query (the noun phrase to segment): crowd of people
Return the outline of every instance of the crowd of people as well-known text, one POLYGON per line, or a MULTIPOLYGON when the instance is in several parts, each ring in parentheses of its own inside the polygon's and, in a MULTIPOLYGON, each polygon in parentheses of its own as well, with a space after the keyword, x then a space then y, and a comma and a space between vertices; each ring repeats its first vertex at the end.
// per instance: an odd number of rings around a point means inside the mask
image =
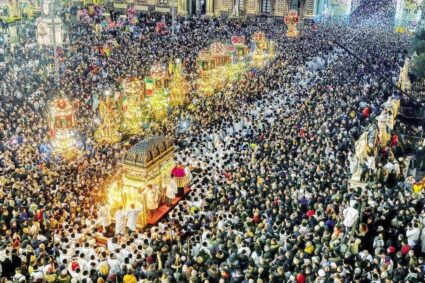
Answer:
POLYGON ((300 38, 287 39, 282 21, 264 23, 254 18, 242 20, 211 19, 201 16, 178 18, 179 27, 177 39, 155 33, 155 25, 163 16, 156 14, 141 15, 138 36, 121 27, 97 34, 88 26, 72 27, 67 34, 68 42, 59 49, 60 67, 60 89, 71 98, 79 100, 78 127, 84 149, 83 157, 74 162, 67 162, 51 155, 46 117, 48 102, 58 91, 53 82, 53 53, 51 49, 38 46, 32 38, 13 48, 11 63, 0 74, 0 210, 0 274, 3 282, 217 282, 298 282, 421 282, 425 272, 425 211, 423 194, 406 185, 404 171, 392 169, 393 178, 379 178, 375 184, 363 189, 350 187, 349 157, 354 151, 354 142, 381 111, 383 102, 399 95, 393 86, 336 45, 335 41, 352 50, 385 76, 396 81, 407 52, 407 35, 393 33, 390 25, 391 3, 382 1, 374 10, 362 5, 349 24, 326 21, 314 24, 300 23, 300 38), (174 139, 177 150, 176 160, 193 169, 192 191, 156 226, 110 238, 105 246, 96 239, 100 226, 98 209, 104 198, 103 186, 106 178, 114 173, 125 150, 142 137, 136 136, 123 143, 106 146, 93 142, 93 133, 96 128, 91 96, 115 84, 128 75, 144 77, 155 62, 167 63, 170 59, 183 58, 187 79, 192 80, 197 76, 195 58, 201 49, 215 41, 229 40, 232 35, 245 35, 247 39, 259 29, 278 45, 276 58, 263 69, 249 71, 238 83, 209 97, 203 96, 193 88, 189 99, 195 107, 170 116, 162 128, 153 129, 144 134, 162 134, 174 139), (182 116, 191 122, 185 131, 175 131, 182 116), (112 48, 108 55, 100 51, 106 44, 112 48))

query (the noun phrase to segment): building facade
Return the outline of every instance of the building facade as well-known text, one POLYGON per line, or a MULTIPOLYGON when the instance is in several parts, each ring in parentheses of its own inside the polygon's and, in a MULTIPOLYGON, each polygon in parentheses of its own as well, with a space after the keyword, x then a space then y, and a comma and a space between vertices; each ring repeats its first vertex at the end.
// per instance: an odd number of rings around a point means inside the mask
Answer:
POLYGON ((344 13, 350 14, 358 5, 360 0, 113 0, 113 6, 117 9, 125 9, 133 5, 137 11, 142 12, 153 11, 166 13, 170 12, 171 7, 176 7, 178 15, 199 14, 205 14, 208 16, 224 16, 228 17, 260 15, 281 17, 287 14, 290 9, 297 10, 302 19, 312 19, 326 15, 334 15, 334 11, 338 9, 344 13))

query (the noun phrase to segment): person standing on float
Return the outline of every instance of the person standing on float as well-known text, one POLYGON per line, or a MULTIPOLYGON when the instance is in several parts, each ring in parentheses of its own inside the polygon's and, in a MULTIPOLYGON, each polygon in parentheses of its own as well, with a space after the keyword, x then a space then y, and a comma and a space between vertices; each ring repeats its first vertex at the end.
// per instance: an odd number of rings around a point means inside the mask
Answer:
POLYGON ((167 204, 168 206, 172 206, 172 202, 176 195, 177 191, 177 185, 173 174, 171 174, 171 176, 168 186, 167 184, 166 192, 167 204))

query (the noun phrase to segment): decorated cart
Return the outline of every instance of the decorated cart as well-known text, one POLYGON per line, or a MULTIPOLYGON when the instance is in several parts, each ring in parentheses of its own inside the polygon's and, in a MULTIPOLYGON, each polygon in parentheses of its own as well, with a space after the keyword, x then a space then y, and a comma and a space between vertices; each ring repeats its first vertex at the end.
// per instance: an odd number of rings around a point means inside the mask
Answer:
POLYGON ((288 27, 287 33, 287 37, 298 37, 299 33, 298 29, 297 31, 297 26, 299 22, 299 18, 298 13, 296 10, 290 10, 286 16, 284 17, 284 21, 285 23, 288 27))
POLYGON ((217 43, 213 43, 210 47, 210 50, 212 57, 214 61, 214 66, 217 67, 224 66, 230 63, 230 58, 227 47, 225 44, 219 42, 215 42, 217 43))
POLYGON ((167 68, 159 63, 156 63, 151 69, 150 76, 145 78, 145 86, 146 90, 145 93, 147 97, 147 103, 148 111, 151 121, 162 122, 167 118, 168 105, 169 83, 169 76, 167 68))
POLYGON ((167 68, 159 63, 157 63, 151 67, 150 76, 154 83, 153 90, 153 94, 163 94, 167 92, 168 92, 169 80, 169 76, 167 68))
POLYGON ((134 77, 130 77, 122 80, 122 89, 120 97, 120 101, 122 114, 122 118, 121 129, 124 133, 133 135, 140 133, 142 124, 144 118, 141 109, 143 105, 143 87, 141 82, 138 78, 134 77))
POLYGON ((175 67, 173 67, 173 72, 172 79, 170 83, 170 102, 171 106, 178 106, 184 104, 186 97, 190 87, 183 74, 182 69, 182 64, 180 60, 176 60, 175 67))
POLYGON ((239 60, 240 60, 248 56, 249 54, 249 47, 246 45, 246 41, 244 36, 232 36, 231 41, 232 45, 235 49, 236 55, 239 60))
POLYGON ((125 209, 129 209, 133 203, 137 209, 138 208, 142 210, 136 223, 141 227, 145 226, 148 222, 150 216, 158 209, 165 199, 165 189, 169 184, 171 171, 174 166, 173 157, 174 159, 174 149, 171 141, 165 137, 159 136, 153 136, 143 140, 131 147, 125 155, 120 165, 120 171, 114 182, 107 188, 107 196, 113 215, 121 205, 125 209))
POLYGON ((50 104, 49 123, 50 136, 54 153, 61 155, 67 159, 71 159, 77 155, 76 138, 75 134, 76 124, 76 112, 74 106, 68 99, 64 97, 54 99, 50 104))
POLYGON ((117 103, 113 93, 106 92, 104 98, 99 105, 99 114, 101 119, 101 123, 95 133, 95 138, 97 142, 102 143, 112 144, 121 141, 121 134, 119 130, 120 126, 120 118, 119 111, 117 107, 117 103))
POLYGON ((210 51, 204 50, 202 50, 199 55, 197 59, 197 66, 199 70, 200 76, 203 77, 208 75, 208 71, 209 71, 215 68, 215 61, 210 51))

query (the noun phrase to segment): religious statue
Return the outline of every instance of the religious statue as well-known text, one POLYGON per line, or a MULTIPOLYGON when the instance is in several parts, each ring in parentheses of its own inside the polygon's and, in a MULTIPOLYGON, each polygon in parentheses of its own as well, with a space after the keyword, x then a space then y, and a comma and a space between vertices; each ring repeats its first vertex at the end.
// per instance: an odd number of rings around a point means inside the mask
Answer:
POLYGON ((49 0, 44 0, 42 4, 42 12, 44 16, 48 16, 50 15, 50 11, 51 1, 49 0))
POLYGON ((239 7, 238 3, 240 2, 236 1, 235 0, 235 4, 233 8, 232 17, 240 18, 239 17, 239 7))
POLYGON ((38 28, 37 31, 38 36, 43 37, 47 35, 47 31, 48 29, 47 24, 43 22, 44 23, 40 23, 37 28, 38 28))

